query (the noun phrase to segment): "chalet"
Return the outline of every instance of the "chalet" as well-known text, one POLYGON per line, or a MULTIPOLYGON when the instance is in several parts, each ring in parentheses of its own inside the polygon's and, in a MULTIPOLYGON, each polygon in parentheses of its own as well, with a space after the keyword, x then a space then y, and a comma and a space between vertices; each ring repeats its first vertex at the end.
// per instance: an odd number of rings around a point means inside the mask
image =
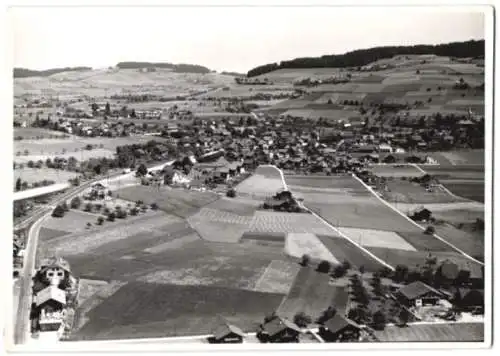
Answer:
POLYGON ((39 323, 41 332, 48 331, 56 331, 60 329, 64 319, 64 309, 66 306, 66 295, 64 291, 54 286, 50 286, 37 293, 35 300, 36 311, 39 316, 39 323))
POLYGON ((262 342, 281 343, 298 342, 299 335, 302 331, 296 324, 282 317, 277 316, 261 325, 260 329, 257 333, 258 339, 262 342))
POLYGON ((209 340, 210 343, 242 343, 245 335, 243 331, 238 327, 229 323, 224 322, 216 328, 209 340))
POLYGON ((319 334, 325 341, 330 342, 353 341, 359 340, 361 328, 358 324, 347 318, 343 316, 339 313, 336 314, 322 325, 319 330, 319 334))
POLYGON ((416 306, 418 307, 428 305, 435 305, 439 303, 443 296, 441 292, 420 281, 418 281, 407 285, 399 289, 395 294, 396 298, 404 305, 409 306, 416 306))

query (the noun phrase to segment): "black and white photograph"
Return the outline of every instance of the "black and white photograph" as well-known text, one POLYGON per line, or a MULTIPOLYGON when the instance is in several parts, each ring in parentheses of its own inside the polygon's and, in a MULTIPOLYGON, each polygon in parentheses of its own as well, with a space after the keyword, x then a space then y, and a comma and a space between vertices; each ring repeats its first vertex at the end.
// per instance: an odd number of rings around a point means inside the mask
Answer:
POLYGON ((9 351, 156 350, 232 350, 259 349, 314 350, 440 347, 489 348, 492 342, 493 300, 493 134, 494 8, 476 5, 408 6, 338 4, 326 6, 207 5, 123 6, 6 6, 8 82, 4 83, 3 147, 5 167, 2 180, 9 206, 3 210, 5 292, 4 343, 9 351), (13 241, 12 261, 10 255, 10 235, 13 241))

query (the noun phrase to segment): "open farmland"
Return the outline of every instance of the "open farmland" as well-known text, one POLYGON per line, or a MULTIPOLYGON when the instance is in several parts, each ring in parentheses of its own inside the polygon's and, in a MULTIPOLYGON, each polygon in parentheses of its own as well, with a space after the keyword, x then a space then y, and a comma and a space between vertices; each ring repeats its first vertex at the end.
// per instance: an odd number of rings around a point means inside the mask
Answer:
POLYGON ((262 166, 257 168, 254 174, 240 183, 235 188, 236 192, 245 196, 249 196, 258 198, 262 198, 273 195, 284 188, 279 172, 276 168, 268 166, 262 166))
POLYGON ((418 204, 435 203, 447 203, 464 202, 466 200, 458 196, 451 195, 446 189, 438 185, 431 188, 433 189, 429 191, 418 183, 411 182, 406 180, 388 180, 386 183, 387 190, 383 191, 384 199, 390 202, 418 204))
POLYGON ((376 338, 382 342, 473 342, 484 341, 484 323, 452 323, 448 324, 442 323, 437 324, 413 325, 402 328, 395 326, 388 326, 382 331, 375 331, 376 338))
POLYGON ((201 208, 213 202, 219 198, 217 194, 210 192, 202 192, 179 189, 175 189, 165 186, 158 188, 150 186, 136 186, 132 187, 127 187, 116 191, 115 195, 125 200, 134 201, 142 200, 146 204, 156 203, 160 209, 167 213, 176 215, 182 217, 186 217, 196 213, 201 208))
POLYGON ((476 165, 484 167, 485 161, 485 154, 483 149, 477 149, 473 150, 466 150, 462 151, 460 150, 437 152, 432 152, 431 156, 437 160, 440 165, 439 167, 432 167, 438 169, 446 169, 444 168, 457 165, 476 165))
POLYGON ((369 169, 372 173, 380 177, 392 177, 396 178, 405 177, 418 177, 423 175, 422 171, 412 165, 372 165, 369 169))
POLYGON ((39 168, 41 169, 25 167, 21 169, 19 168, 13 171, 14 173, 14 180, 20 179, 29 183, 38 182, 45 179, 53 181, 56 183, 67 183, 69 179, 75 178, 80 175, 78 173, 48 168, 39 168))
POLYGON ((52 217, 51 216, 46 218, 42 226, 45 228, 55 231, 59 231, 66 234, 71 234, 84 231, 88 229, 86 225, 89 221, 93 225, 95 224, 99 215, 73 210, 71 210, 65 213, 64 217, 60 218, 52 217))
POLYGON ((334 306, 338 312, 342 312, 346 308, 348 297, 346 290, 342 287, 337 287, 329 284, 330 276, 326 273, 317 272, 313 267, 302 267, 296 277, 290 291, 277 310, 277 314, 293 320, 293 316, 299 312, 303 312, 315 321, 329 306, 334 306))
POLYGON ((62 132, 42 128, 30 127, 21 128, 17 127, 13 129, 13 137, 15 138, 20 137, 24 140, 36 139, 41 138, 53 138, 66 135, 62 132))
POLYGON ((478 202, 484 203, 485 199, 485 185, 484 181, 480 180, 476 181, 468 180, 456 180, 452 179, 448 180, 443 180, 443 179, 439 181, 449 190, 454 194, 458 196, 478 202))
POLYGON ((301 267, 298 263, 290 261, 273 260, 256 283, 254 290, 261 292, 279 293, 288 294, 298 272, 300 271, 301 267))
POLYGON ((225 317, 239 326, 245 331, 254 331, 263 320, 265 316, 271 313, 281 302, 282 294, 264 293, 217 287, 195 286, 184 286, 138 282, 131 282, 122 287, 116 292, 87 314, 89 321, 74 335, 74 339, 81 340, 118 339, 208 334, 212 332, 219 315, 225 317))
POLYGON ((371 256, 363 251, 351 242, 343 237, 331 235, 318 235, 318 237, 321 241, 336 258, 340 262, 348 261, 353 267, 358 268, 364 265, 365 270, 369 272, 379 271, 383 266, 371 256))
POLYGON ((326 260, 332 264, 339 264, 342 262, 337 260, 323 244, 320 239, 311 233, 289 233, 287 236, 285 246, 285 250, 289 255, 300 258, 306 253, 312 259, 318 261, 326 260))
POLYGON ((436 225, 435 228, 436 234, 448 242, 452 244, 466 253, 475 258, 480 260, 484 260, 485 249, 484 242, 484 232, 477 234, 472 234, 466 231, 460 230, 453 226, 445 223, 445 224, 436 225))
POLYGON ((383 247, 392 248, 398 250, 404 250, 415 251, 416 249, 395 232, 369 229, 348 228, 338 227, 339 231, 347 236, 362 246, 369 247, 383 247))
POLYGON ((257 211, 249 229, 250 232, 291 233, 302 233, 327 234, 331 232, 331 228, 311 214, 301 213, 270 212, 264 211, 257 211))

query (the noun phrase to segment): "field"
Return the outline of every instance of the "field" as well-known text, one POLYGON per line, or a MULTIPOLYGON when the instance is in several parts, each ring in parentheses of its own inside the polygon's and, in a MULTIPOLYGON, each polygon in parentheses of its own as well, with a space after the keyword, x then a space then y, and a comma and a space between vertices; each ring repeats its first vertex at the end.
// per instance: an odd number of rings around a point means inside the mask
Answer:
POLYGON ((52 138, 56 136, 62 136, 65 134, 61 132, 40 128, 29 127, 23 128, 18 127, 13 129, 13 136, 14 138, 18 137, 22 137, 24 139, 28 139, 47 138, 52 138))
POLYGON ((255 331, 266 315, 270 314, 281 302, 282 294, 263 293, 216 287, 165 285, 139 282, 129 282, 88 313, 89 321, 74 335, 74 339, 79 340, 119 339, 153 337, 164 337, 168 336, 210 334, 215 326, 219 316, 223 316, 240 327, 245 331, 255 331))
POLYGON ((301 268, 298 263, 289 261, 273 260, 266 269, 255 285, 254 291, 274 293, 279 293, 288 294, 288 293, 297 274, 301 268))
POLYGON ((380 177, 392 177, 396 178, 405 177, 416 177, 424 175, 420 170, 410 165, 397 166, 391 165, 372 165, 369 169, 372 173, 380 177))
POLYGON ((343 261, 338 261, 323 244, 313 233, 289 233, 287 236, 285 246, 285 250, 289 255, 300 258, 306 253, 312 259, 318 261, 326 260, 332 264, 339 264, 343 261))
POLYGON ((30 183, 38 182, 45 179, 47 180, 51 180, 57 183, 67 183, 69 179, 79 176, 78 173, 61 170, 52 169, 48 168, 41 168, 39 169, 25 167, 21 169, 16 169, 13 171, 14 175, 14 180, 17 180, 19 178, 23 181, 30 183))
POLYGON ((346 308, 348 296, 344 288, 329 285, 329 274, 317 272, 313 267, 302 267, 299 271, 291 288, 290 291, 277 310, 277 314, 293 320, 293 316, 299 312, 303 312, 315 321, 328 307, 333 306, 340 312, 346 308))
POLYGON ((438 324, 412 325, 402 328, 395 326, 388 326, 382 331, 375 331, 376 337, 382 342, 480 342, 484 341, 484 323, 455 323, 453 324, 438 324))
POLYGON ((440 180, 442 184, 454 194, 461 197, 475 201, 479 202, 484 203, 485 199, 485 183, 481 180, 477 181, 467 180, 440 180))
POLYGON ((169 214, 173 214, 182 217, 186 217, 197 213, 199 209, 217 200, 220 197, 214 193, 193 191, 181 189, 174 189, 169 187, 163 186, 158 189, 150 186, 133 186, 120 189, 115 192, 115 196, 134 202, 140 200, 149 205, 155 203, 158 205, 159 209, 169 214))
POLYGON ((471 256, 480 260, 484 260, 485 249, 484 242, 484 233, 482 233, 478 236, 456 228, 454 226, 447 224, 443 224, 435 226, 436 234, 442 238, 455 246, 471 256))
POLYGON ((250 196, 258 198, 262 198, 272 196, 284 188, 282 182, 280 178, 269 178, 263 175, 255 173, 254 174, 237 185, 235 188, 237 195, 250 196))
POLYGON ((418 183, 415 183, 404 180, 394 179, 396 180, 387 180, 386 185, 388 190, 383 192, 384 199, 390 202, 403 203, 423 204, 430 203, 449 203, 462 202, 466 200, 458 196, 451 195, 444 189, 440 186, 434 186, 431 191, 428 191, 418 183))
POLYGON ((93 226, 96 222, 99 215, 83 212, 72 210, 70 210, 61 218, 50 217, 46 218, 42 226, 44 228, 63 233, 67 234, 71 234, 88 230, 86 225, 89 221, 93 226))
POLYGON ((453 168, 452 166, 459 165, 475 165, 484 167, 485 161, 485 153, 483 149, 476 149, 474 150, 466 150, 462 151, 456 150, 452 151, 434 152, 430 153, 431 157, 436 159, 440 165, 439 167, 433 167, 438 169, 453 168))
POLYGON ((348 240, 339 236, 318 235, 318 237, 321 241, 336 258, 340 262, 348 261, 354 268, 364 267, 367 272, 374 272, 379 270, 384 266, 364 252, 348 240))
POLYGON ((299 213, 270 212, 264 211, 257 211, 251 224, 249 230, 250 232, 277 233, 302 233, 323 234, 327 234, 331 233, 331 228, 311 214, 299 213))
POLYGON ((396 233, 391 231, 384 231, 369 229, 365 229, 349 228, 339 227, 340 232, 341 232, 362 246, 369 247, 381 247, 392 248, 398 250, 402 250, 415 251, 415 248, 396 233))

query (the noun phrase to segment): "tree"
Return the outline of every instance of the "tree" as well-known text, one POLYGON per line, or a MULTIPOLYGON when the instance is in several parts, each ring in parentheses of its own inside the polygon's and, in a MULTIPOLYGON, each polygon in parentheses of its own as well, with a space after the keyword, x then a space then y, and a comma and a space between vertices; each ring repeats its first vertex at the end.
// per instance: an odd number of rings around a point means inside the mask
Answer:
POLYGON ((109 116, 110 114, 111 116, 111 111, 109 102, 107 102, 105 106, 105 115, 109 116))
POLYGON ((153 210, 157 210, 159 208, 158 204, 154 202, 154 203, 151 204, 151 209, 153 210))
POLYGON ((428 226, 424 232, 424 234, 431 235, 432 235, 435 233, 435 229, 434 226, 428 226))
POLYGON ((373 314, 372 323, 374 328, 379 330, 383 330, 385 327, 386 321, 386 317, 383 311, 381 310, 379 310, 373 314))
POLYGON ((147 166, 146 168, 145 164, 141 164, 138 168, 136 174, 138 176, 144 176, 148 173, 147 166))
POLYGON ((119 209, 121 210, 117 210, 116 214, 117 218, 121 219, 125 219, 127 216, 127 211, 123 209, 119 209))
POLYGON ((345 260, 342 262, 342 266, 346 271, 350 269, 351 267, 351 265, 349 261, 345 260))
POLYGON ((406 280, 409 272, 409 268, 405 265, 397 265, 393 276, 394 281, 399 282, 406 280))
POLYGON ((91 226, 91 223, 89 222, 87 222, 86 227, 88 230, 91 226))
POLYGON ((365 268, 364 265, 360 265, 362 266, 359 266, 359 271, 362 276, 365 272, 365 268))
POLYGON ((61 204, 63 205, 61 205, 65 212, 69 211, 69 207, 66 201, 65 201, 61 204))
POLYGON ((294 316, 293 320, 296 325, 302 328, 304 328, 306 327, 312 322, 312 318, 304 313, 305 312, 299 312, 294 316))
POLYGON ((334 268, 332 275, 335 278, 340 278, 346 275, 347 271, 344 267, 343 265, 336 265, 334 268))
POLYGON ((52 213, 52 217, 55 217, 60 218, 64 217, 65 212, 64 208, 60 205, 57 205, 55 209, 54 209, 52 213))
POLYGON ((334 317, 337 312, 337 311, 334 306, 329 306, 320 316, 318 319, 318 323, 322 324, 328 320, 334 317))
POLYGON ((35 161, 29 160, 27 164, 28 168, 34 168, 35 163, 33 162, 35 161))
POLYGON ((16 184, 15 189, 16 191, 20 191, 22 187, 22 182, 21 178, 19 178, 16 180, 16 184))
POLYGON ((112 222, 115 220, 115 216, 116 217, 114 212, 110 212, 107 217, 107 220, 112 222))
POLYGON ((97 220, 97 224, 100 225, 102 225, 103 224, 105 220, 104 217, 100 216, 99 216, 97 220))
POLYGON ((20 190, 24 190, 28 189, 28 183, 27 181, 23 181, 22 184, 22 189, 20 190))
POLYGON ((81 201, 80 197, 76 196, 71 200, 70 205, 72 209, 78 209, 81 205, 81 201))
POLYGON ((130 209, 130 215, 134 216, 138 215, 139 211, 140 210, 136 207, 132 207, 134 208, 130 209))
POLYGON ((318 264, 317 271, 323 273, 329 273, 331 267, 329 262, 325 260, 323 260, 318 264))
POLYGON ((91 203, 87 203, 84 208, 84 211, 89 212, 93 211, 92 210, 93 206, 91 203))
POLYGON ((226 197, 234 198, 236 196, 236 192, 234 188, 232 188, 228 190, 226 194, 228 196, 226 197))
POLYGON ((300 264, 305 267, 306 266, 308 266, 310 262, 310 256, 306 254, 303 254, 301 260, 300 264))

